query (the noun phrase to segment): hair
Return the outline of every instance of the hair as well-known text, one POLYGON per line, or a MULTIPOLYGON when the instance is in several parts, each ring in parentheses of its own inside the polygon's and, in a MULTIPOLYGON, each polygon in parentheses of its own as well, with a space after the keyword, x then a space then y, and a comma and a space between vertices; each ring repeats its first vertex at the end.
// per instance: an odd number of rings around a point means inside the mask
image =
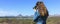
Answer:
POLYGON ((40 4, 44 2, 37 2, 36 5, 40 5, 37 3, 41 3, 40 4))
POLYGON ((48 15, 48 11, 43 3, 44 2, 37 2, 36 5, 37 8, 38 6, 38 11, 42 17, 43 16, 48 15))

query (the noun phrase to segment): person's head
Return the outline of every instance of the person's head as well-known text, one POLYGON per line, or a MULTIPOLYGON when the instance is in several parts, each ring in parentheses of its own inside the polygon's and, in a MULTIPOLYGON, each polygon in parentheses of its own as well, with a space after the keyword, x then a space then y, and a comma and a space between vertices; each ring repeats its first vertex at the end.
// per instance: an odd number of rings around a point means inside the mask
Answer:
POLYGON ((35 12, 38 8, 39 9, 38 7, 42 7, 40 5, 43 3, 41 2, 37 2, 35 7, 33 8, 35 12))
POLYGON ((39 0, 36 4, 36 6, 44 5, 43 4, 43 2, 39 2, 39 0))
POLYGON ((40 15, 44 16, 45 10, 45 8, 43 7, 45 7, 43 3, 44 2, 37 2, 36 5, 38 9, 38 11, 40 14, 40 15))

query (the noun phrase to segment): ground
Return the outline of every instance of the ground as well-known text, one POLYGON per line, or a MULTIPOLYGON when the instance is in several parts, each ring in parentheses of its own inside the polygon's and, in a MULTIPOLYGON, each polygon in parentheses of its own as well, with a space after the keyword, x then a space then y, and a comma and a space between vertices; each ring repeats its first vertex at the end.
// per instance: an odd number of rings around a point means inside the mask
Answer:
MULTIPOLYGON (((0 24, 33 24, 34 23, 32 18, 30 19, 24 18, 20 19, 14 18, 9 19, 7 18, 0 18, 0 24)), ((47 20, 47 24, 60 24, 60 17, 49 17, 47 20)))

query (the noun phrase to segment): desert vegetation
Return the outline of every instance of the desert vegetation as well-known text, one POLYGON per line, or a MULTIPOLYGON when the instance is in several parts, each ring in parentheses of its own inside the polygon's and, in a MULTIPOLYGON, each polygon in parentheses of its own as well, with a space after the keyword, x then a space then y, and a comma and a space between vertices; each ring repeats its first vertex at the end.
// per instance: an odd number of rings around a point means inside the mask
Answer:
MULTIPOLYGON (((34 17, 27 18, 29 17, 22 17, 20 18, 0 18, 0 24, 33 24, 33 19, 32 18, 34 17)), ((47 24, 60 24, 60 17, 49 17, 47 20, 47 24)))

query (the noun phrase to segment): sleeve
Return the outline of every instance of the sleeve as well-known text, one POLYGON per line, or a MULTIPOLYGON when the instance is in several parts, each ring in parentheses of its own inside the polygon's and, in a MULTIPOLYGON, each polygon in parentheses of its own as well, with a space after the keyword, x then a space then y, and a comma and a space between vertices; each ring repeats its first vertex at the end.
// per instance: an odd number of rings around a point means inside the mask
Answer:
POLYGON ((38 21, 39 18, 38 18, 40 14, 37 12, 36 11, 33 18, 34 22, 38 21))

